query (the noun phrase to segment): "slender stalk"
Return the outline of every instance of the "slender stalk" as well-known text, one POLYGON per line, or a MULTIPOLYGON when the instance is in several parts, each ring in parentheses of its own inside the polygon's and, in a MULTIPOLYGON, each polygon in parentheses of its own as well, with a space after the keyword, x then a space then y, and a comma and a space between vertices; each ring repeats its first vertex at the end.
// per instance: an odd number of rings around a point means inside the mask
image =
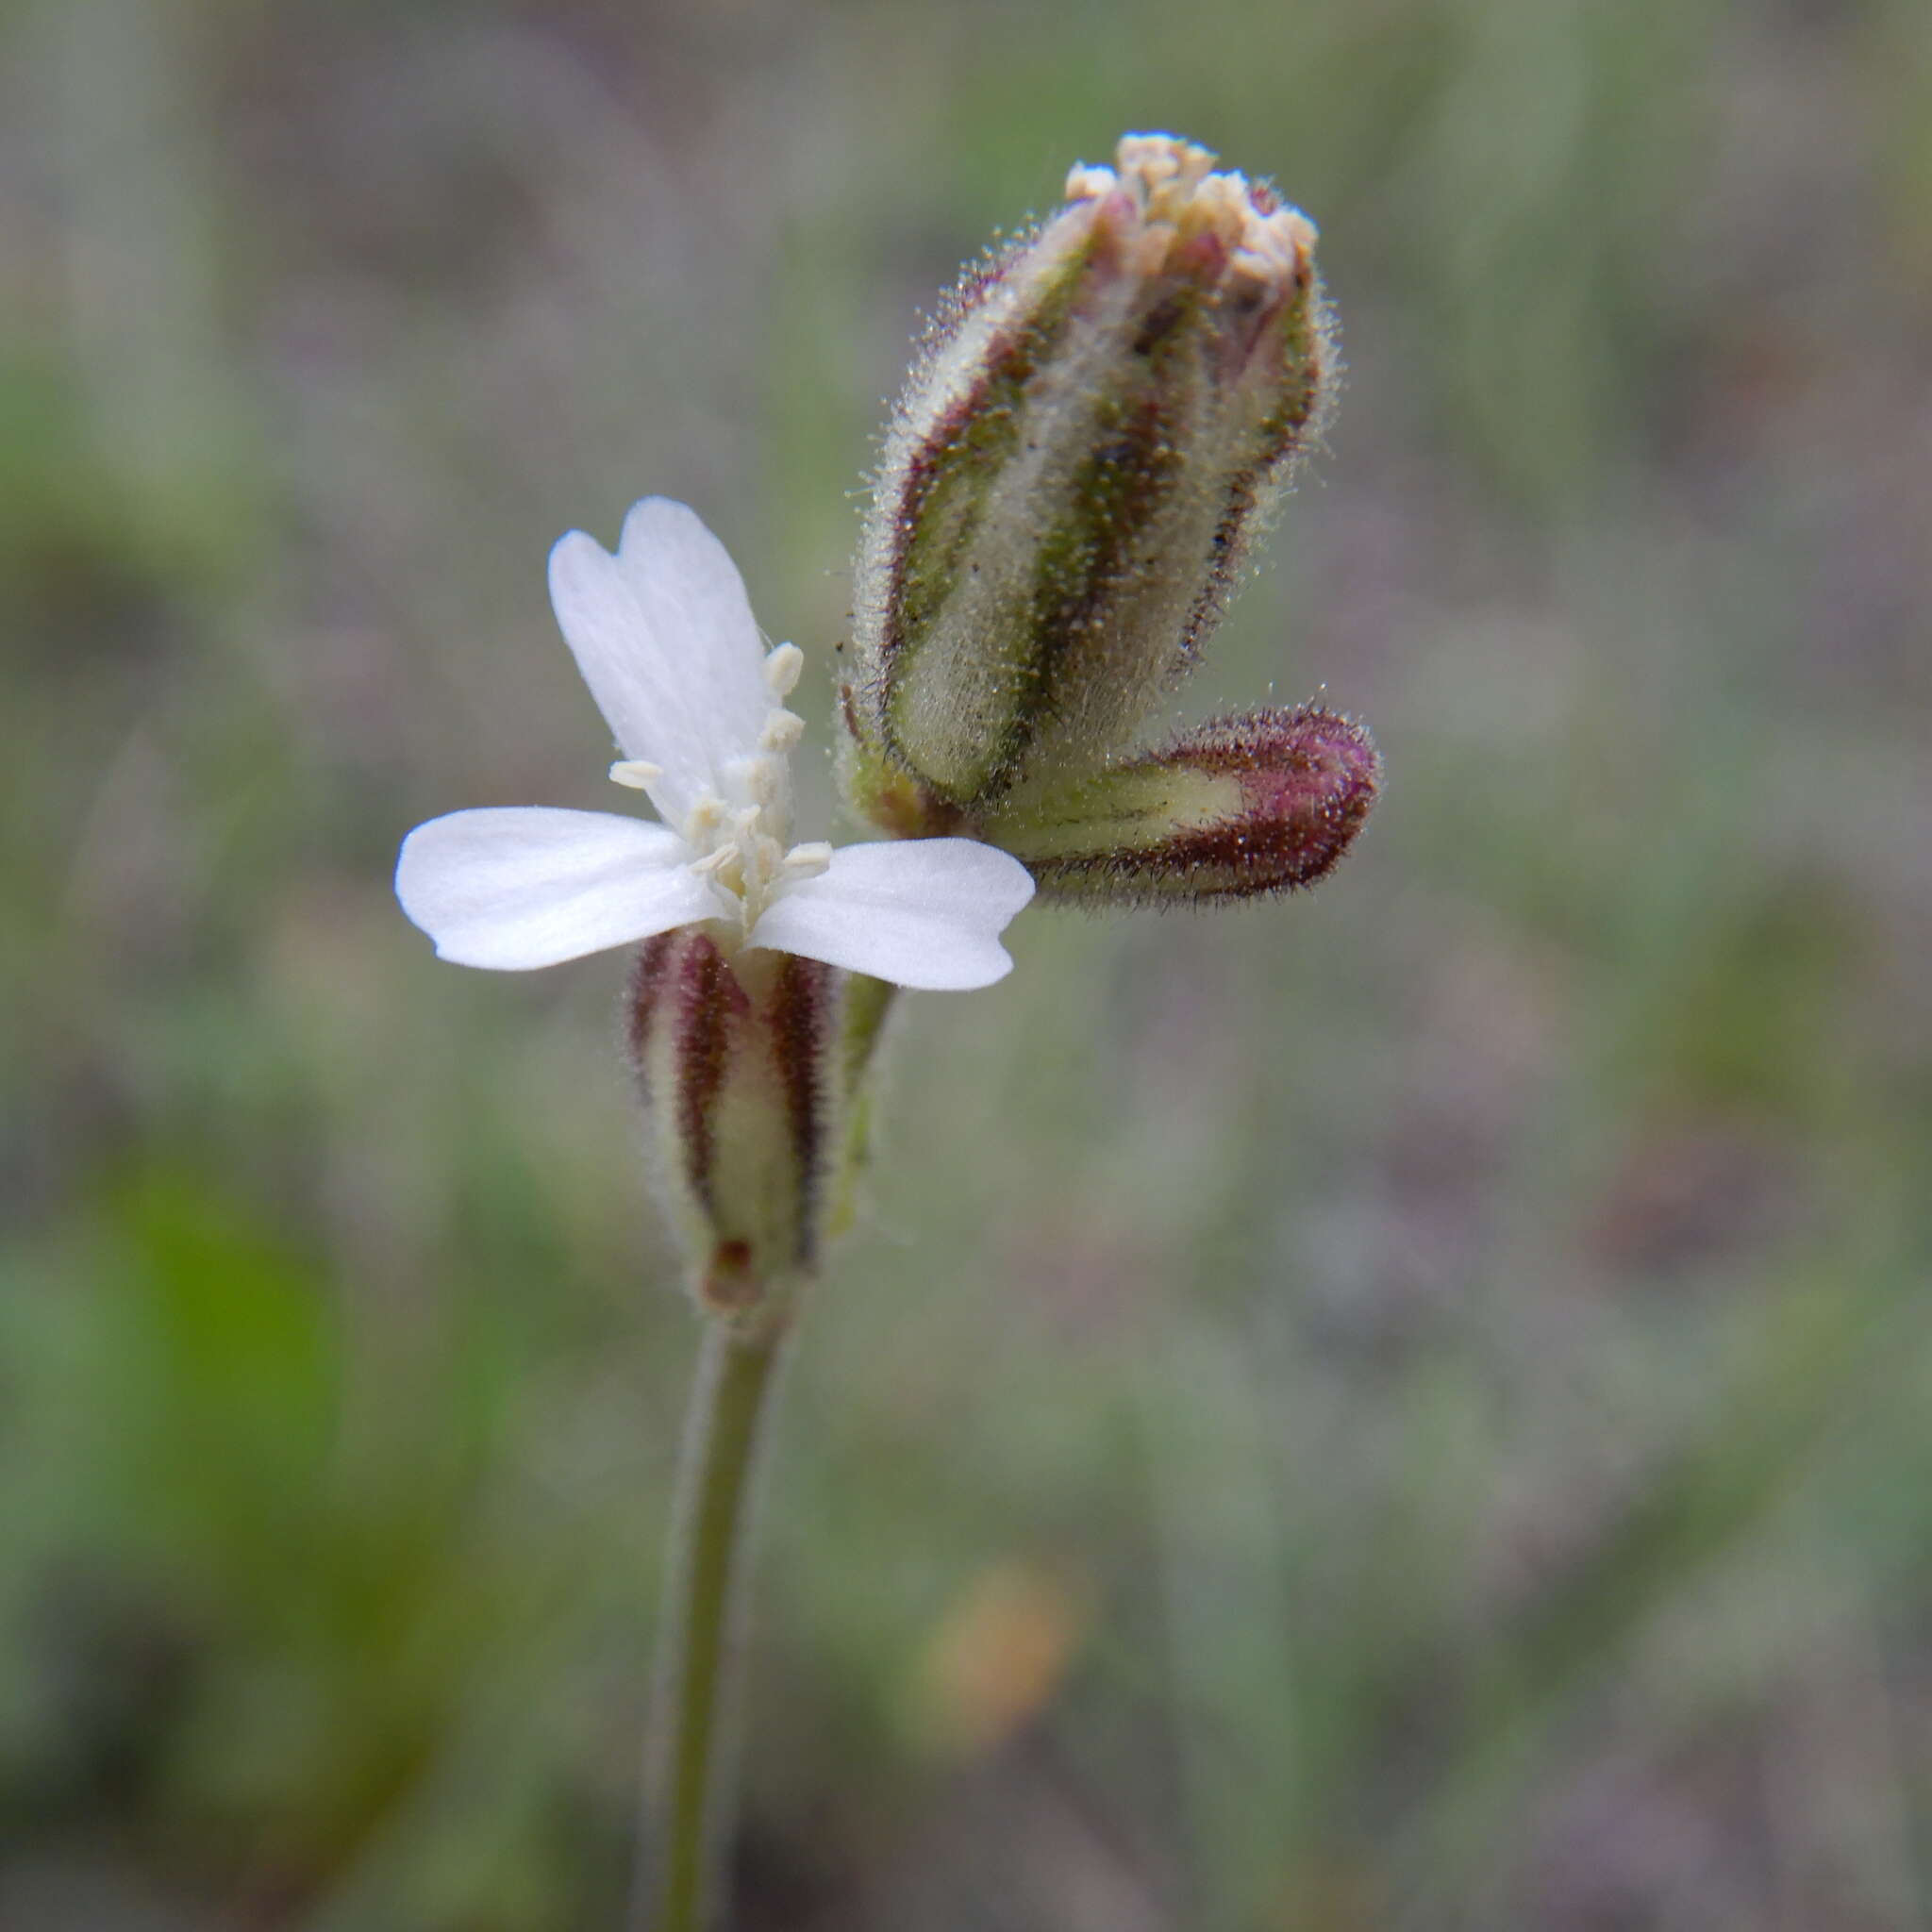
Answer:
POLYGON ((634 1923, 645 1932, 703 1932, 716 1903, 718 1867, 728 1835, 733 1798, 728 1774, 732 1655, 740 1616, 748 1508, 761 1432, 784 1349, 785 1323, 743 1332, 717 1320, 708 1323, 683 1441, 654 1698, 642 1854, 636 1889, 634 1923))

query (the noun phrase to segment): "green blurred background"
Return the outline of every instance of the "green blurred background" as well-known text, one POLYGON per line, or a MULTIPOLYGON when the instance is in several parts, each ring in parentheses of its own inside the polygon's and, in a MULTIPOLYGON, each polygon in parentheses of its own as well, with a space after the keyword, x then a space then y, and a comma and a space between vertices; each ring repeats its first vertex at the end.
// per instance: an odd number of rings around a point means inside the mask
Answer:
POLYGON ((864 467, 919 312, 963 258, 1131 128, 1175 127, 1278 182, 1317 219, 1351 370, 1335 432, 1186 702, 1187 715, 1316 691, 1376 728, 1390 784, 1357 854, 1315 897, 1208 917, 1025 918, 1002 988, 905 1003, 869 1218, 810 1316, 768 1483, 738 1890, 749 1932, 1316 1932, 1932 1926, 1932 17, 1922 0, 1123 0, 1123 4, 285 5, 44 0, 7 15, 0 386, 6 1273, 0 1323, 0 1923, 10 1932, 541 1932, 618 1923, 670 1464, 695 1337, 639 1172, 609 957, 525 978, 443 968, 392 905, 388 873, 408 825, 466 804, 609 805, 605 739, 546 608, 546 546, 656 491, 691 501, 741 558, 763 622, 813 657, 802 709, 824 724, 864 467))

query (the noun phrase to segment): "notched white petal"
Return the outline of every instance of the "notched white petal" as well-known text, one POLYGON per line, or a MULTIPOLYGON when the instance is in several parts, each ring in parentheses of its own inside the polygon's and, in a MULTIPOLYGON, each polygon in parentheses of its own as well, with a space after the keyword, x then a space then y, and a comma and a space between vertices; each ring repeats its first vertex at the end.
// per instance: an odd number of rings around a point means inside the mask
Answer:
POLYGON ((750 943, 794 953, 914 989, 966 990, 991 985, 1010 971, 1012 961, 997 939, 1002 929, 1033 895, 1033 881, 1021 862, 991 846, 962 838, 862 843, 834 851, 824 873, 790 883, 762 914, 750 934, 750 943))
POLYGON ((559 540, 549 556, 549 583, 554 610, 582 675, 628 763, 648 763, 661 770, 663 792, 677 813, 711 781, 712 763, 703 718, 694 706, 688 676, 681 675, 680 648, 687 661, 690 648, 663 633, 641 607, 616 559, 587 533, 574 530, 559 540))
POLYGON ((772 699, 765 657, 741 579, 722 544, 689 508, 663 498, 645 498, 629 511, 614 556, 585 532, 571 531, 553 547, 548 569, 557 618, 585 679, 629 763, 660 767, 664 777, 653 794, 675 821, 708 789, 715 789, 728 760, 758 751, 772 699))
POLYGON ((615 563, 646 620, 667 653, 718 758, 755 747, 771 695, 765 673, 766 657, 741 576, 723 543, 689 507, 663 497, 646 497, 633 506, 625 521, 615 563))
POLYGON ((689 847, 669 828, 638 819, 543 808, 464 810, 431 821, 408 835, 399 858, 394 889, 407 915, 434 940, 439 956, 458 963, 498 970, 525 970, 557 963, 716 915, 720 908, 713 891, 688 866, 689 847))

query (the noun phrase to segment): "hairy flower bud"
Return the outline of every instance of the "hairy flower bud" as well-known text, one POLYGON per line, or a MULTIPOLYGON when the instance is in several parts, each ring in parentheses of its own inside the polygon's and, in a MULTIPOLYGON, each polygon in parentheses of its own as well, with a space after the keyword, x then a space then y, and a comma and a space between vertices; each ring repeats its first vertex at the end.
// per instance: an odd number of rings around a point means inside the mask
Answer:
POLYGON ((1045 767, 1093 767, 1120 749, 1161 693, 1185 672, 1220 613, 1271 496, 1320 428, 1332 349, 1313 261, 1314 226, 1264 184, 1214 169, 1210 152, 1166 135, 1123 140, 1114 168, 1075 167, 1062 211, 961 281, 926 341, 889 433, 859 558, 853 674, 846 691, 846 791, 858 809, 896 833, 931 831, 984 817, 999 799, 1045 767))
POLYGON ((776 1305, 812 1270, 838 1204, 849 1136, 849 1099, 891 992, 879 983, 798 956, 760 948, 726 955, 702 926, 686 926, 646 941, 638 956, 627 1001, 628 1040, 644 1101, 660 1183, 695 1270, 698 1299, 711 1313, 753 1321, 776 1305))
POLYGON ((1014 799, 1001 820, 1003 843, 1028 863, 1043 898, 1088 905, 1198 904, 1312 885, 1333 868, 1353 841, 1377 794, 1381 762, 1368 732, 1351 720, 1312 706, 1224 718, 1188 733, 1162 749, 1121 759, 1034 800, 1014 799))

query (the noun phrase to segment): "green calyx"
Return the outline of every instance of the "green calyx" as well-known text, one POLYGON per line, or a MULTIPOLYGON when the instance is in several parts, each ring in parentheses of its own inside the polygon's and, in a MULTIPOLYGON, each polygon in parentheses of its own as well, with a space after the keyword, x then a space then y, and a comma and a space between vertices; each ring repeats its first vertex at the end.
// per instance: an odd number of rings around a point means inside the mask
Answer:
POLYGON ((1378 794, 1381 762, 1368 732, 1357 724, 1313 706, 1229 717, 1185 735, 1161 750, 1145 752, 1012 797, 974 824, 974 833, 1027 862, 1043 899, 1090 905, 1197 904, 1307 887, 1328 874, 1350 846, 1378 794))

